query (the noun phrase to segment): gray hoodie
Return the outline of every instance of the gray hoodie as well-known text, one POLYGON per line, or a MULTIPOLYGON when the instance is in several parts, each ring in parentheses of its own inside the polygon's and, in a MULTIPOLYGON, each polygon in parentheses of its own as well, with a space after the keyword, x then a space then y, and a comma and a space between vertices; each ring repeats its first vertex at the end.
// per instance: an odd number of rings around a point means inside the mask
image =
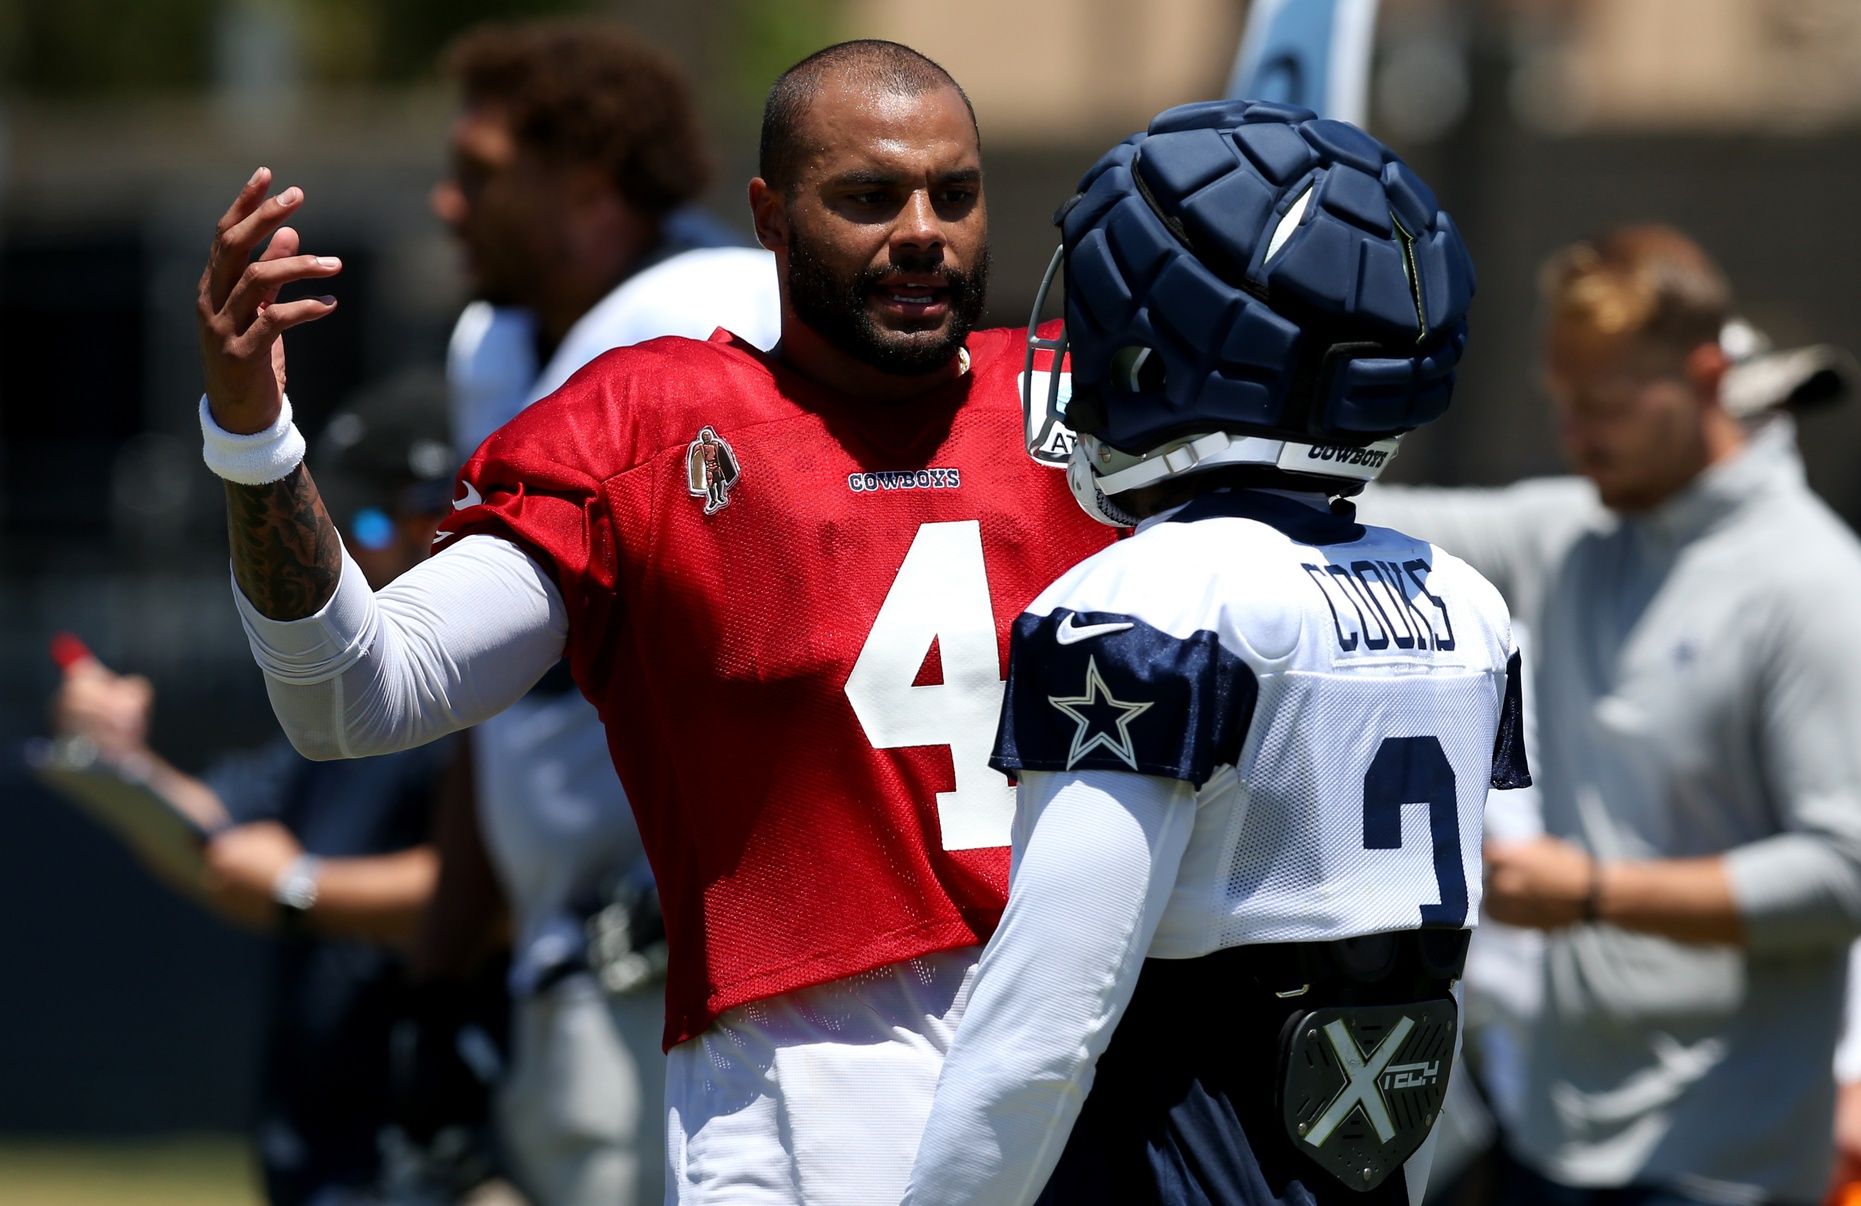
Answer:
POLYGON ((1536 480, 1497 490, 1373 489, 1362 502, 1360 519, 1413 532, 1463 557, 1489 578, 1534 635, 1526 682, 1537 698, 1539 748, 1534 761, 1547 830, 1610 861, 1724 855, 1748 938, 1746 948, 1684 944, 1601 925, 1555 931, 1546 946, 1544 1009, 1526 1057, 1531 1094, 1511 1147, 1554 1181, 1587 1186, 1662 1184, 1712 1202, 1818 1201, 1828 1176, 1833 1088, 1829 1061, 1840 1031, 1847 945, 1861 930, 1861 543, 1806 486, 1789 421, 1779 418, 1761 427, 1741 454, 1710 469, 1662 508, 1633 518, 1611 514, 1581 478, 1536 480))

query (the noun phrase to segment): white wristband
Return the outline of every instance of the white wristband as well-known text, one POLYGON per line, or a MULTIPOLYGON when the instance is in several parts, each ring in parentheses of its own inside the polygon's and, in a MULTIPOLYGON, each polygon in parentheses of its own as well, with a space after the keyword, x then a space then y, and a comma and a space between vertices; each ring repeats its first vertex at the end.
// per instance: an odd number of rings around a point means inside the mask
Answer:
POLYGON ((270 427, 250 434, 234 434, 220 427, 212 416, 207 398, 203 393, 198 407, 204 442, 203 459, 210 470, 223 479, 239 484, 257 486, 278 481, 295 469, 304 459, 306 444, 292 420, 292 409, 287 396, 283 398, 279 414, 270 427))

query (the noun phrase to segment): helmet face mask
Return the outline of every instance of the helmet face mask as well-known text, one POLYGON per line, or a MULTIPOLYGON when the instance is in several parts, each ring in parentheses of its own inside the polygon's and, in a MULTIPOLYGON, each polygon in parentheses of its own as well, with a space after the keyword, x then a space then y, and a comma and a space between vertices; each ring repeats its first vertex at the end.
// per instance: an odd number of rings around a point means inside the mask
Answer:
MULTIPOLYGON (((1254 465, 1273 484, 1351 494, 1386 467, 1402 434, 1445 411, 1465 336, 1473 270, 1457 232, 1424 185, 1381 144, 1352 127, 1287 106, 1217 101, 1169 110, 1095 164, 1059 216, 1066 273, 1065 335, 1038 343, 1056 356, 1070 352, 1070 398, 1053 383, 1045 399, 1025 396, 1030 440, 1070 426, 1094 495, 1108 496, 1219 466, 1254 465)), ((1043 300, 1056 272, 1051 266, 1041 288, 1043 300)))
POLYGON ((1063 261, 1063 248, 1055 250, 1037 291, 1027 331, 1023 371, 1020 378, 1026 448, 1035 460, 1058 468, 1069 465, 1076 436, 1066 420, 1071 395, 1070 374, 1065 371, 1068 343, 1063 323, 1056 338, 1040 336, 1041 313, 1063 261), (1052 356, 1048 369, 1036 369, 1036 356, 1044 352, 1052 356))

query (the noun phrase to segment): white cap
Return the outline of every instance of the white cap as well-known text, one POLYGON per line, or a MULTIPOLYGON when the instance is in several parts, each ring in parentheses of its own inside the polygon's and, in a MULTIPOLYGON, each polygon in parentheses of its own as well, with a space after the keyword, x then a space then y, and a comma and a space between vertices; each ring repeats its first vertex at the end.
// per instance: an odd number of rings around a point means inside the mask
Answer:
POLYGON ((1826 344, 1777 350, 1767 337, 1742 319, 1734 318, 1724 326, 1719 340, 1731 361, 1721 385, 1721 400, 1726 410, 1736 418, 1753 418, 1773 409, 1814 406, 1840 401, 1853 392, 1861 372, 1854 356, 1844 349, 1826 344))

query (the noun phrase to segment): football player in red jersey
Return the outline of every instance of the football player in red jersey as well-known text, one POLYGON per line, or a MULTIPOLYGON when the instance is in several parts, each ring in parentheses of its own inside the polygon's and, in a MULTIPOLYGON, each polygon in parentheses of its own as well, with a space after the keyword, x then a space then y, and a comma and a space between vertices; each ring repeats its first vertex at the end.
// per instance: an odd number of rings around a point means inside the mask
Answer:
POLYGON ((1112 537, 1074 506, 1059 476, 1021 453, 1024 331, 972 331, 986 284, 987 228, 977 130, 967 98, 942 68, 896 43, 856 42, 825 49, 781 77, 765 107, 761 175, 749 188, 757 231, 782 273, 783 340, 769 355, 721 331, 709 341, 662 340, 606 354, 488 440, 467 464, 437 556, 377 594, 353 570, 315 492, 284 397, 281 331, 332 312, 333 298, 275 301, 280 286, 335 275, 340 264, 300 252, 288 221, 304 198, 257 171, 223 218, 200 287, 198 314, 207 387, 200 409, 208 463, 227 483, 236 599, 281 722, 311 757, 359 756, 416 744, 482 719, 515 699, 565 651, 581 690, 597 705, 661 888, 670 950, 667 1038, 670 1177, 680 1201, 866 1203, 898 1200, 978 952, 1003 906, 1012 800, 1006 780, 989 770, 1009 623, 1039 588, 1112 537))

